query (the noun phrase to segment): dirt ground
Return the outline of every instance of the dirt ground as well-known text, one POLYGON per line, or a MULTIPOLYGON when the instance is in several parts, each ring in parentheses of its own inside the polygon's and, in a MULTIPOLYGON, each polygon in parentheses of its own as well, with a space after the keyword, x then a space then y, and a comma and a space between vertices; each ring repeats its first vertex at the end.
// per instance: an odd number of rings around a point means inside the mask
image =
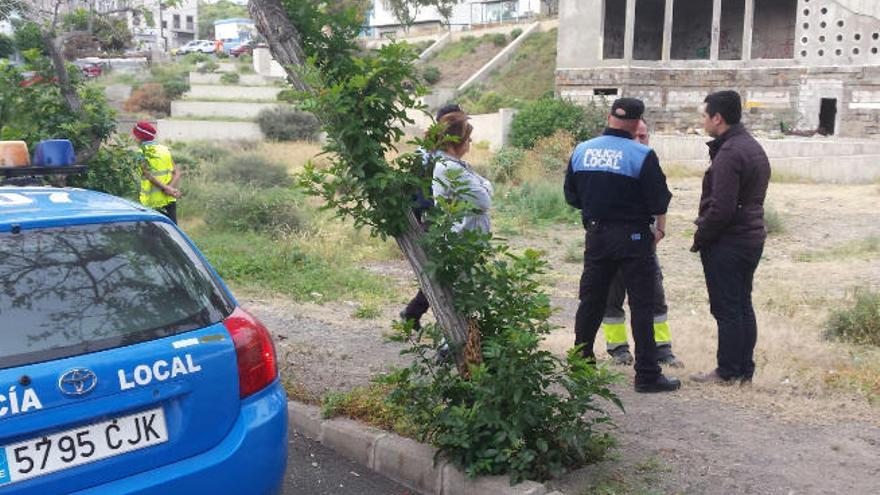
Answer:
MULTIPOLYGON (((845 493, 874 494, 880 486, 880 408, 876 377, 880 370, 880 351, 825 341, 820 335, 829 310, 842 304, 853 287, 880 288, 880 256, 876 251, 840 250, 865 239, 880 237, 880 189, 877 185, 771 184, 767 205, 779 213, 784 231, 769 238, 755 281, 754 301, 758 316, 757 373, 752 387, 701 386, 686 382, 678 393, 648 396, 631 393, 631 370, 620 369, 625 377, 618 389, 626 407, 626 414, 615 413, 619 446, 608 461, 565 476, 554 483, 566 494, 606 493, 783 494, 845 493)), ((390 261, 368 266, 400 288, 400 300, 383 308, 381 317, 373 320, 354 319, 355 302, 303 304, 266 296, 245 295, 242 301, 274 331, 287 377, 315 396, 364 384, 389 366, 401 363, 398 346, 383 339, 391 321, 415 289, 405 261, 390 261)), ((688 252, 700 187, 698 178, 670 179, 674 196, 667 227, 668 238, 658 247, 664 273, 675 352, 687 366, 667 373, 681 377, 713 368, 716 338, 698 257, 688 252)), ((562 354, 570 345, 580 263, 572 254, 582 248, 582 230, 572 225, 525 232, 521 237, 506 236, 517 247, 537 247, 546 251, 551 266, 545 282, 558 310, 552 320, 560 327, 546 338, 545 347, 562 354)))

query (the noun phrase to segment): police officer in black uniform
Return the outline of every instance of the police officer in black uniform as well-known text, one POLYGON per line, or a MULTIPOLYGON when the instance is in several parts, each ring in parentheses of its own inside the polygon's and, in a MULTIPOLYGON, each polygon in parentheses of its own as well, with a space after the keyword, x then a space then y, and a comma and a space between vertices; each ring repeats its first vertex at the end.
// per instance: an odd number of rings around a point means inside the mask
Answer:
POLYGON ((652 149, 632 139, 644 111, 644 104, 636 98, 619 98, 613 104, 603 136, 578 144, 569 161, 564 187, 566 201, 572 206, 581 210, 583 224, 586 231, 584 265, 579 294, 580 301, 575 320, 575 345, 583 345, 583 355, 594 361, 593 346, 604 312, 610 284, 616 272, 621 269, 630 303, 632 331, 635 343, 635 391, 640 392, 666 392, 680 388, 680 380, 663 376, 657 360, 653 330, 654 264, 655 235, 650 228, 654 215, 665 215, 671 196, 657 157, 652 149))

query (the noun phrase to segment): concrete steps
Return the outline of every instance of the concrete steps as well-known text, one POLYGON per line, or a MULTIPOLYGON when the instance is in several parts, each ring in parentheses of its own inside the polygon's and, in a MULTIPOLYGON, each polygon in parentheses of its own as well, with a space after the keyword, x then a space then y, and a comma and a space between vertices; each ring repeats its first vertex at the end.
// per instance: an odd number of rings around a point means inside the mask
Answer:
POLYGON ((214 120, 221 120, 225 118, 232 120, 254 120, 261 111, 274 108, 280 105, 272 103, 261 103, 232 101, 228 102, 200 101, 177 100, 171 103, 171 117, 176 119, 181 118, 205 117, 214 120))
POLYGON ((232 101, 276 101, 278 94, 284 89, 280 87, 256 86, 220 85, 206 84, 191 84, 189 92, 183 96, 185 100, 232 101))
MULTIPOLYGON (((203 85, 220 85, 224 84, 221 79, 223 74, 215 73, 207 73, 189 72, 189 78, 190 84, 203 85)), ((272 86, 276 79, 269 79, 257 74, 240 74, 237 85, 244 86, 272 86)))
POLYGON ((254 122, 238 122, 197 120, 159 119, 157 123, 159 135, 164 139, 175 141, 205 140, 218 141, 261 141, 265 138, 258 124, 254 122))

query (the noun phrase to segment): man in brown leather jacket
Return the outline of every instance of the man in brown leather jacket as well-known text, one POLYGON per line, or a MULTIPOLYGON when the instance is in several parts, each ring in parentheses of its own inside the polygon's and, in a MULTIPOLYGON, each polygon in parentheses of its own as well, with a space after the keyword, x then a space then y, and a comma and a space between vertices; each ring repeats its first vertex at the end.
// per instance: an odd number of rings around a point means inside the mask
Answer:
POLYGON ((715 140, 708 143, 711 163, 704 176, 696 230, 691 251, 700 253, 708 290, 711 312, 718 324, 717 368, 713 371, 692 376, 692 381, 718 383, 750 382, 755 369, 753 353, 757 338, 757 325, 751 298, 753 277, 761 256, 766 236, 763 207, 771 172, 768 158, 760 144, 750 135, 741 122, 742 107, 739 94, 733 91, 722 91, 706 96, 702 111, 705 131, 715 140))

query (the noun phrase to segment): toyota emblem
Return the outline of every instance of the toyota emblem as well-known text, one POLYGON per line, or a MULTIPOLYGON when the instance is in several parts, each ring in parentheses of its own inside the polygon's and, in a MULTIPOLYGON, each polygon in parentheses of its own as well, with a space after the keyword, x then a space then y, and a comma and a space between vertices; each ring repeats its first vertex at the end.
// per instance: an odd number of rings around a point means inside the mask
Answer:
POLYGON ((62 393, 69 396, 82 396, 92 391, 95 387, 97 383, 97 375, 90 370, 83 368, 76 368, 68 371, 61 375, 59 379, 58 386, 62 393))

